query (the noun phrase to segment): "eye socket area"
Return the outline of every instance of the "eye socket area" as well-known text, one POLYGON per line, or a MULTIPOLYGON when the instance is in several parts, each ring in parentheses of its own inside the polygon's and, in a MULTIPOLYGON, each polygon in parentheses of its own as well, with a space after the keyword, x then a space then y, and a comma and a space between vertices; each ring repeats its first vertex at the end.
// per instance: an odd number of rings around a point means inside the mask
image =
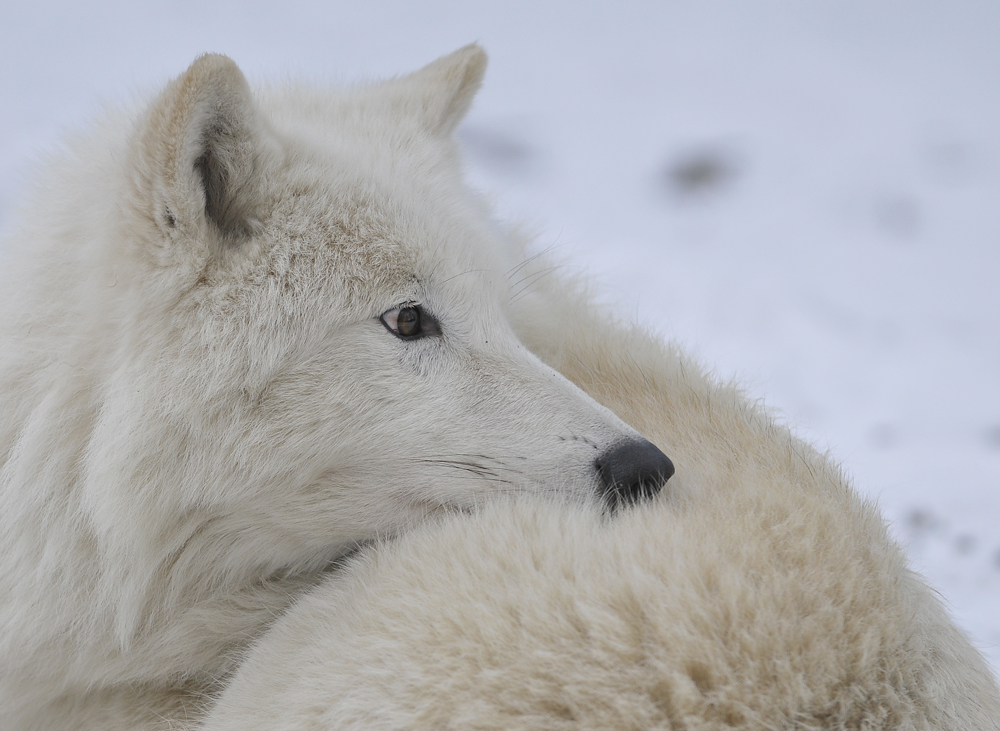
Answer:
POLYGON ((417 304, 406 304, 383 313, 379 319, 387 329, 402 340, 409 340, 441 334, 437 320, 417 304))

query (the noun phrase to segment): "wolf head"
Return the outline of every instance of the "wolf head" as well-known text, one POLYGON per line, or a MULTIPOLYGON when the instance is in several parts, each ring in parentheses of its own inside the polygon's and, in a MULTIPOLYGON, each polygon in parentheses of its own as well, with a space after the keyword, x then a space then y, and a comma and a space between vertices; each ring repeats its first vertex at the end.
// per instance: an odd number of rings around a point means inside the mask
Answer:
POLYGON ((558 491, 584 498, 628 499, 657 492, 674 469, 661 452, 525 349, 509 326, 508 309, 519 262, 463 183, 453 131, 469 107, 484 74, 486 54, 470 45, 404 78, 334 93, 299 87, 253 93, 235 63, 219 55, 203 55, 138 117, 126 149, 113 252, 104 259, 110 288, 103 306, 116 326, 106 343, 99 417, 84 458, 84 495, 101 534, 133 547, 140 536, 175 565, 211 554, 217 571, 315 569, 358 541, 396 530, 444 507, 467 508, 495 493, 515 490, 558 491))

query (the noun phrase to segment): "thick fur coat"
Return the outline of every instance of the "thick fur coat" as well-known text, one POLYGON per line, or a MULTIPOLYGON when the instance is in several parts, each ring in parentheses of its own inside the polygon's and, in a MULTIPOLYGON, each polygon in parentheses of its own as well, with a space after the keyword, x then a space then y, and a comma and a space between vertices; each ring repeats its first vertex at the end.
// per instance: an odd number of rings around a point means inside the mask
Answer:
POLYGON ((283 731, 361 729, 713 729, 933 729, 941 731, 1000 729, 1000 693, 987 665, 947 615, 938 596, 910 568, 874 505, 860 498, 831 459, 791 435, 736 389, 715 383, 684 356, 643 331, 612 321, 578 289, 557 278, 546 278, 516 315, 522 338, 546 360, 657 443, 669 444, 678 472, 656 500, 610 518, 592 507, 523 499, 422 527, 396 541, 369 548, 289 612, 256 647, 216 706, 205 731, 231 731, 250 727, 283 731))
POLYGON ((473 45, 394 82, 323 92, 305 87, 251 90, 237 66, 224 56, 204 56, 148 103, 110 117, 51 161, 19 229, 4 244, 0 377, 0 729, 129 728, 103 717, 117 707, 148 709, 151 718, 174 716, 176 703, 191 709, 231 671, 243 648, 341 555, 363 541, 394 533, 443 510, 469 508, 489 496, 510 491, 561 492, 583 501, 627 483, 652 492, 663 482, 644 472, 630 482, 608 468, 636 445, 668 472, 669 460, 631 428, 530 352, 512 330, 509 308, 518 265, 474 197, 465 190, 452 132, 468 107, 485 69, 485 54, 473 45))
POLYGON ((890 539, 876 510, 859 499, 830 461, 774 423, 735 389, 713 383, 690 361, 646 333, 610 320, 582 291, 496 229, 482 204, 465 189, 452 133, 470 104, 486 65, 483 51, 471 46, 397 81, 332 92, 300 87, 252 90, 228 58, 205 56, 146 105, 109 118, 50 163, 4 261, 0 407, 0 729, 106 731, 194 728, 221 729, 642 728, 1000 728, 1000 695, 988 669, 890 539), (623 444, 641 444, 640 432, 670 455, 679 470, 657 499, 608 516, 596 497, 609 489, 605 458, 623 444))

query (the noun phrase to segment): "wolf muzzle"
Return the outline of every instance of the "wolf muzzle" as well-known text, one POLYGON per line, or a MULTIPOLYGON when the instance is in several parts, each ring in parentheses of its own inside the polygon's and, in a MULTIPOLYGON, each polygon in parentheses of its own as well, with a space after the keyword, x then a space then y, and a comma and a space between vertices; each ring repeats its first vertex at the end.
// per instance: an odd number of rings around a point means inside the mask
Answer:
POLYGON ((638 439, 620 444, 608 450, 596 459, 594 465, 600 476, 605 500, 613 507, 618 505, 635 503, 652 497, 658 493, 675 471, 672 461, 659 449, 648 440, 638 439))

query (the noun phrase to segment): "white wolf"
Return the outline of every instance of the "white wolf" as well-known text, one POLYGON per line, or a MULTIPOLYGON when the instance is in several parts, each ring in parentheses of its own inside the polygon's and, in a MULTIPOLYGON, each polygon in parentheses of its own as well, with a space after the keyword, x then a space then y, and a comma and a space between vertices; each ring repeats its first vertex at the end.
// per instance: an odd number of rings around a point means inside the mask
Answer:
POLYGON ((364 540, 398 531, 442 509, 471 507, 492 494, 521 490, 628 499, 655 493, 674 470, 667 456, 522 346, 509 323, 509 302, 519 263, 463 183, 452 133, 469 106, 485 70, 485 53, 472 45, 398 80, 330 93, 299 87, 252 92, 236 65, 222 56, 203 56, 145 107, 113 115, 51 163, 3 261, 0 372, 0 729, 114 728, 173 723, 231 670, 241 651, 339 556, 364 540))
POLYGON ((775 423, 733 387, 712 382, 700 368, 647 333, 615 322, 560 277, 549 277, 519 304, 518 331, 534 351, 655 441, 670 445, 679 470, 668 490, 653 501, 609 520, 590 506, 561 504, 536 496, 520 496, 514 505, 496 501, 473 515, 447 516, 367 549, 294 605, 260 640, 224 691, 201 731, 435 731, 439 729, 545 731, 732 731, 1000 731, 1000 690, 981 656, 949 619, 940 599, 911 569, 874 506, 860 498, 834 463, 775 423))

